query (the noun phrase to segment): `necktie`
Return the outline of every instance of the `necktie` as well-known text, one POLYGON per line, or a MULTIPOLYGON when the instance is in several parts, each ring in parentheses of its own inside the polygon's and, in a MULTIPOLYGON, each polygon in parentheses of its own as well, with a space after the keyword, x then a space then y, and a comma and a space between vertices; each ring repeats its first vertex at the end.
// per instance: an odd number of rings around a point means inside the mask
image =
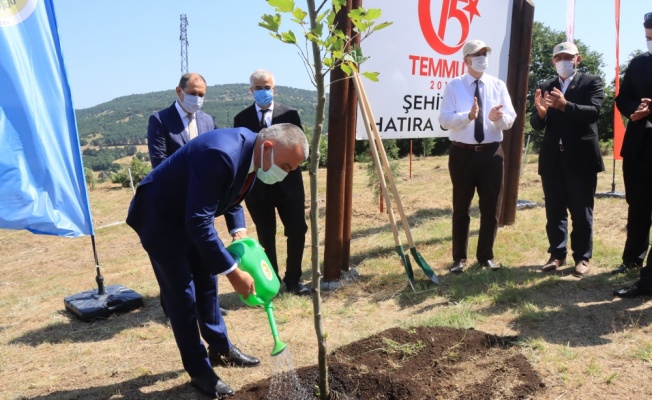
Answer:
POLYGON ((484 123, 482 100, 479 90, 479 80, 475 80, 476 87, 474 95, 477 99, 479 109, 477 118, 475 119, 474 134, 475 139, 478 143, 482 143, 484 140, 484 134, 483 121, 484 123))
POLYGON ((268 126, 267 123, 265 116, 268 111, 271 111, 268 109, 262 109, 260 110, 261 114, 260 125, 261 128, 265 128, 268 126))
POLYGON ((198 134, 197 129, 196 119, 194 114, 188 112, 187 116, 189 120, 188 127, 189 139, 191 140, 195 138, 198 134))
POLYGON ((250 172, 252 173, 249 173, 246 179, 242 189, 236 200, 234 201, 233 205, 239 204, 244 198, 248 192, 249 189, 253 183, 255 178, 256 174, 255 172, 250 172))

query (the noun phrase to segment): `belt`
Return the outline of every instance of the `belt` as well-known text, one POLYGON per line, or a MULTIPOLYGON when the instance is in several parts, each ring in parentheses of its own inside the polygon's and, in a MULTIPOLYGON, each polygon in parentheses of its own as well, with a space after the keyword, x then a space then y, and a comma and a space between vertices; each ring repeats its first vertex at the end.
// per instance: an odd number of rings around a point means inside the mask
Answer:
POLYGON ((481 152, 494 145, 498 143, 498 142, 487 143, 483 144, 469 144, 460 142, 452 141, 451 144, 453 146, 464 148, 464 149, 476 152, 481 152))

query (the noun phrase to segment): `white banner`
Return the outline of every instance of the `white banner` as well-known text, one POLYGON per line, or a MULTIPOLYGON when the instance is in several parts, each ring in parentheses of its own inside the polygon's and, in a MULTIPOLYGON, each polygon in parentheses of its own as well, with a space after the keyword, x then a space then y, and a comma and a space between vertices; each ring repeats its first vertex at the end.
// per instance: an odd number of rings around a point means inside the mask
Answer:
POLYGON ((566 32, 567 42, 574 42, 574 27, 575 5, 575 0, 567 0, 567 10, 566 15, 567 19, 566 28, 566 32))
MULTIPOLYGON (((512 8, 512 0, 364 0, 364 8, 379 8, 383 11, 380 21, 391 21, 394 25, 374 33, 362 43, 363 55, 371 58, 362 65, 362 70, 380 72, 379 82, 363 80, 382 139, 434 137, 446 137, 447 133, 440 128, 438 121, 440 103, 446 84, 452 79, 467 72, 463 62, 462 47, 467 40, 481 39, 493 50, 488 58, 489 66, 486 72, 505 81, 507 77, 512 8)), ((367 139, 362 117, 358 114, 357 139, 367 139)))

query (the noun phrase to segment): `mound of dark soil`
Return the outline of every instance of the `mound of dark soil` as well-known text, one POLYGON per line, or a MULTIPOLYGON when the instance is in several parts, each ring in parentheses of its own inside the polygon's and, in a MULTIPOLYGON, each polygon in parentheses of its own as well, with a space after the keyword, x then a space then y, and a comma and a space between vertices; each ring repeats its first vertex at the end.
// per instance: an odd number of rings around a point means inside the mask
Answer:
MULTIPOLYGON (((545 388, 540 377, 514 344, 516 338, 496 336, 473 330, 446 328, 418 327, 409 330, 394 328, 335 350, 329 357, 329 383, 332 399, 357 399, 361 400, 380 399, 528 399, 545 388)), ((302 389, 300 395, 292 394, 292 390, 278 388, 278 381, 286 378, 277 376, 246 386, 237 392, 235 399, 317 399, 313 392, 318 384, 318 366, 312 366, 296 370, 302 389), (270 392, 270 385, 274 387, 270 392)))

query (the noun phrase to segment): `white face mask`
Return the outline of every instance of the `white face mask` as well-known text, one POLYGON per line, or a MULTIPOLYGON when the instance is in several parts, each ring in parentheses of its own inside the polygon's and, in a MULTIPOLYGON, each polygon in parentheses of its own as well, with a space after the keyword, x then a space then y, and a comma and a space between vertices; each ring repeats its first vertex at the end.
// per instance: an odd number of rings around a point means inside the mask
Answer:
POLYGON ((652 40, 648 40, 647 43, 647 47, 649 52, 652 54, 652 40))
POLYGON ((270 185, 274 184, 281 181, 286 177, 288 173, 279 167, 274 163, 274 151, 273 146, 271 152, 271 167, 266 171, 263 170, 263 168, 264 142, 261 146, 260 167, 257 171, 257 177, 264 183, 270 185))
POLYGON ((567 60, 563 60, 555 63, 555 65, 557 72, 560 77, 565 79, 571 76, 575 71, 575 66, 574 61, 567 60))
POLYGON ((471 58, 472 64, 471 66, 475 71, 480 72, 484 72, 488 66, 488 61, 487 56, 477 56, 471 58))
POLYGON ((184 99, 180 103, 181 107, 185 111, 189 113, 194 113, 202 107, 204 98, 202 97, 188 94, 184 92, 184 99))

